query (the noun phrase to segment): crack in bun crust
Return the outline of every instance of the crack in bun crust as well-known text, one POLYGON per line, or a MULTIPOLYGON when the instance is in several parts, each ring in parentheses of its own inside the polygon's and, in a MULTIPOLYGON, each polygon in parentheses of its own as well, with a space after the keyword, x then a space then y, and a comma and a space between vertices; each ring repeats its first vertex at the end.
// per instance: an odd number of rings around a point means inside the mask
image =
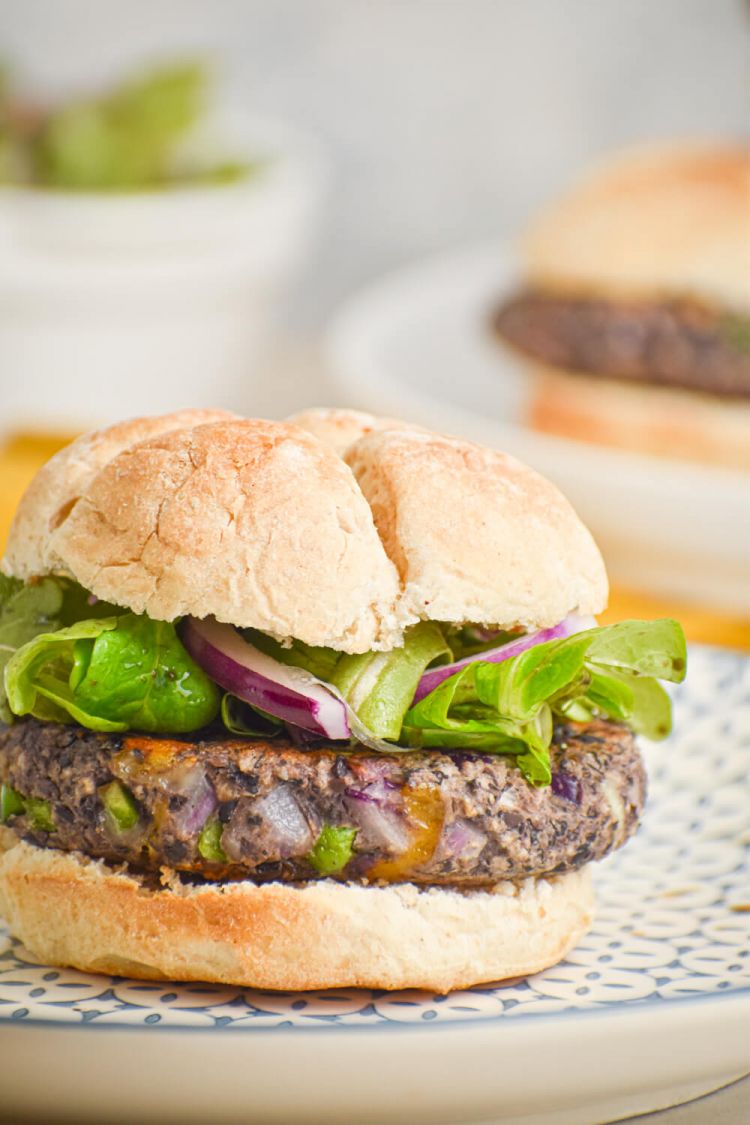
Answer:
POLYGON ((21 503, 10 531, 5 562, 5 568, 19 578, 26 579, 50 572, 63 564, 50 551, 50 535, 69 513, 80 495, 86 490, 101 469, 118 454, 141 441, 179 429, 234 418, 228 411, 187 409, 167 415, 135 418, 83 435, 63 448, 36 474, 21 503))

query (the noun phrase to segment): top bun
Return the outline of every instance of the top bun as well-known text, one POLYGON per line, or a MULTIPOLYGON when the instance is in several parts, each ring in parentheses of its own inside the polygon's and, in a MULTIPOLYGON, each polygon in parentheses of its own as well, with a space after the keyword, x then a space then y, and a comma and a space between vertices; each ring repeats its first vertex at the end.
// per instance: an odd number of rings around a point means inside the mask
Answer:
POLYGON ((343 455, 350 446, 369 433, 386 429, 420 429, 397 419, 376 416, 366 412, 348 409, 332 408, 311 408, 290 416, 288 420, 313 434, 335 450, 338 454, 343 455))
POLYGON ((540 628, 555 624, 572 611, 594 615, 606 606, 608 589, 603 560, 588 530, 556 487, 511 456, 467 442, 426 432, 384 431, 368 434, 344 455, 373 511, 378 532, 401 577, 405 612, 418 618, 540 628))
POLYGON ((557 488, 507 455, 450 438, 406 428, 404 423, 345 412, 316 412, 347 450, 343 460, 331 446, 295 424, 235 418, 222 413, 185 412, 158 419, 141 419, 83 437, 47 463, 27 490, 14 521, 3 566, 7 573, 26 579, 52 573, 68 574, 97 597, 157 619, 171 620, 184 615, 205 616, 350 653, 392 648, 401 643, 404 628, 419 618, 538 629, 558 622, 570 612, 597 613, 606 605, 607 587, 603 563, 592 538, 557 488))
POLYGON ((53 572, 61 564, 51 551, 51 534, 63 520, 103 467, 119 453, 140 441, 179 429, 237 417, 226 411, 207 409, 188 409, 168 414, 130 419, 103 429, 84 434, 59 451, 37 473, 26 492, 15 516, 10 532, 3 569, 19 578, 25 579, 53 572))
POLYGON ((565 198, 549 207, 531 227, 525 242, 527 275, 532 283, 544 289, 597 296, 699 297, 741 312, 750 308, 750 147, 727 143, 708 145, 653 146, 634 150, 597 168, 565 198))

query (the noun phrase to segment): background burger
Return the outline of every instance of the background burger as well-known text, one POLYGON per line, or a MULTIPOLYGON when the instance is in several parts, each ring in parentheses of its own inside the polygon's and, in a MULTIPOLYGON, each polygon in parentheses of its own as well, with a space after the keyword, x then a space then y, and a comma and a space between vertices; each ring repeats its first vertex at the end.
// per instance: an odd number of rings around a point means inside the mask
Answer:
POLYGON ((536 971, 560 959, 591 923, 589 865, 623 843, 637 827, 646 782, 633 731, 662 738, 670 728, 669 698, 657 681, 685 675, 684 638, 675 622, 629 622, 598 629, 592 616, 606 605, 607 583, 599 551, 567 502, 551 484, 503 453, 350 411, 313 411, 285 424, 189 411, 129 422, 84 436, 43 467, 21 503, 8 543, 0 620, 4 684, 0 755, 2 802, 0 909, 16 934, 41 961, 148 978, 198 979, 281 989, 352 985, 444 989, 536 971))
POLYGON ((523 288, 498 310, 493 321, 498 335, 526 356, 535 380, 529 416, 539 430, 654 454, 685 457, 739 469, 750 469, 750 149, 739 144, 653 147, 628 154, 598 169, 533 224, 525 243, 523 288))

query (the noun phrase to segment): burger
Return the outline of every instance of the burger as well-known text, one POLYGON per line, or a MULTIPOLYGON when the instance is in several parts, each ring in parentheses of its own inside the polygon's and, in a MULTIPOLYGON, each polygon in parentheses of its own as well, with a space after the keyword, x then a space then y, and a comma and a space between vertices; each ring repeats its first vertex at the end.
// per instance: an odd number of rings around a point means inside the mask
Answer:
POLYGON ((628 153, 596 170, 560 202, 552 205, 532 226, 525 243, 523 285, 493 315, 496 334, 521 354, 533 376, 529 413, 531 425, 541 431, 651 454, 686 458, 741 470, 750 470, 750 148, 736 144, 653 147, 628 153))
POLYGON ((670 729, 670 700, 660 682, 685 675, 685 639, 672 620, 595 625, 608 596, 604 564, 590 534, 555 486, 504 453, 364 414, 320 409, 280 423, 199 410, 131 421, 78 438, 41 469, 22 500, 10 533, 1 581, 0 640, 2 663, 0 914, 40 962, 148 979, 202 980, 284 990, 340 986, 423 987, 439 991, 531 973, 557 962, 592 924, 591 864, 624 843, 637 827, 647 785, 634 734, 661 739, 670 729))

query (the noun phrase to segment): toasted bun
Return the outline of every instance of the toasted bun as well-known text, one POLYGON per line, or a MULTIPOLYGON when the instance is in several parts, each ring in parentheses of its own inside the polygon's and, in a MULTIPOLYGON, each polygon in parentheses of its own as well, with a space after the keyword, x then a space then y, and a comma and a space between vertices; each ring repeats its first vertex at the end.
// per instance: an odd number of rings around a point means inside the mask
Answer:
POLYGON ((552 484, 510 456, 460 440, 425 432, 385 431, 368 434, 344 454, 371 508, 384 546, 400 573, 406 610, 418 617, 438 620, 520 624, 533 629, 555 624, 574 609, 586 615, 600 612, 607 602, 607 582, 603 562, 592 538, 564 497, 552 484))
POLYGON ((402 421, 386 417, 381 417, 357 410, 330 408, 312 408, 290 416, 288 420, 313 434, 341 455, 355 442, 370 432, 388 429, 404 429, 415 428, 402 421))
POLYGON ((750 310, 750 146, 729 143, 655 146, 627 153, 597 169, 566 197, 546 210, 531 228, 526 243, 526 272, 531 283, 547 289, 604 295, 691 295, 714 301, 729 309, 750 310))
POLYGON ((229 419, 236 417, 226 411, 190 409, 164 415, 135 418, 83 435, 61 450, 37 473, 28 489, 16 514, 9 536, 4 566, 7 572, 24 579, 48 573, 58 563, 50 555, 50 536, 101 469, 119 453, 140 441, 183 428, 229 419))
POLYGON ((750 470, 750 402, 726 400, 696 392, 606 379, 537 365, 531 367, 533 386, 529 407, 529 423, 538 430, 575 439, 653 455, 683 458, 732 469, 750 470))
POLYGON ((80 856, 20 843, 4 829, 6 852, 0 856, 0 911, 31 954, 41 962, 145 979, 200 980, 259 988, 289 990, 338 987, 423 988, 437 992, 534 973, 559 961, 592 924, 593 900, 588 870, 522 884, 501 883, 489 891, 420 890, 412 884, 365 888, 325 880, 304 886, 240 883, 147 889, 131 876, 80 856))
POLYGON ((607 587, 603 561, 590 535, 556 487, 507 455, 388 420, 335 412, 317 412, 318 429, 333 428, 339 446, 358 436, 342 459, 329 444, 294 424, 226 418, 213 422, 179 416, 152 421, 159 433, 144 437, 144 420, 80 440, 42 470, 23 498, 10 537, 4 569, 23 579, 56 572, 70 575, 99 598, 158 619, 213 615, 222 621, 349 652, 393 648, 401 642, 404 627, 420 618, 536 628, 554 624, 571 612, 598 613, 606 605, 607 587))

